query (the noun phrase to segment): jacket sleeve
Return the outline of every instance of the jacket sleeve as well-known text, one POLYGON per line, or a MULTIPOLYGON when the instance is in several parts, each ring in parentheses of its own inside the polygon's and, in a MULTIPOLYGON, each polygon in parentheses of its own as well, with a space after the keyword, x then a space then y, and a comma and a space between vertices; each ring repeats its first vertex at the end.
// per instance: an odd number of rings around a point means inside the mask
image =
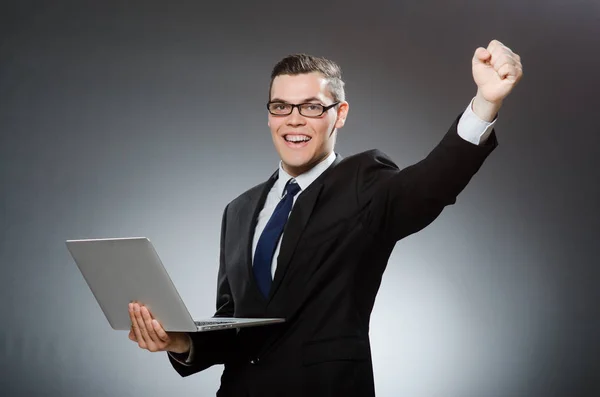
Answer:
POLYGON ((454 204, 458 196, 481 166, 486 158, 498 146, 494 130, 484 144, 476 145, 461 138, 456 131, 460 115, 452 125, 439 144, 430 152, 426 158, 415 164, 401 170, 382 152, 375 150, 366 162, 361 165, 358 174, 356 192, 359 206, 365 208, 364 223, 371 232, 385 239, 397 241, 424 228, 439 216, 445 206, 454 204))
MULTIPOLYGON (((187 360, 176 360, 170 354, 168 357, 175 370, 183 377, 199 372, 216 364, 223 364, 232 355, 237 351, 236 346, 237 341, 235 328, 230 330, 225 330, 201 332, 189 333, 193 347, 193 356, 189 358, 187 364, 183 364, 187 360)), ((227 207, 223 215, 221 228, 220 251, 220 262, 218 274, 216 310, 214 317, 234 317, 234 304, 226 273, 225 252, 225 243, 227 216, 227 207)))

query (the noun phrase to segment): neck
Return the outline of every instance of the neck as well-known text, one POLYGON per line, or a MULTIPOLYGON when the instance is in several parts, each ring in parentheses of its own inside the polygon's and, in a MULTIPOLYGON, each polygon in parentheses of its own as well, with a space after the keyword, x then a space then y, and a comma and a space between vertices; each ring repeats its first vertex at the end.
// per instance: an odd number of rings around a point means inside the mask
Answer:
POLYGON ((282 166, 285 171, 291 176, 295 178, 309 171, 317 165, 325 160, 332 152, 328 152, 314 161, 297 167, 288 165, 282 161, 282 166))

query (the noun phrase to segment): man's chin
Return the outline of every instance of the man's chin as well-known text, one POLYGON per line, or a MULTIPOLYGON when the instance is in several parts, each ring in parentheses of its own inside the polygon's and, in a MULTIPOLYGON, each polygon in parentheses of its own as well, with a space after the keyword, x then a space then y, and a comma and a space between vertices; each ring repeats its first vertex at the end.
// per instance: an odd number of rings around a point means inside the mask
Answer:
POLYGON ((309 160, 298 161, 296 158, 295 161, 286 161, 284 158, 282 161, 284 170, 293 176, 296 176, 309 170, 312 166, 312 162, 309 160))

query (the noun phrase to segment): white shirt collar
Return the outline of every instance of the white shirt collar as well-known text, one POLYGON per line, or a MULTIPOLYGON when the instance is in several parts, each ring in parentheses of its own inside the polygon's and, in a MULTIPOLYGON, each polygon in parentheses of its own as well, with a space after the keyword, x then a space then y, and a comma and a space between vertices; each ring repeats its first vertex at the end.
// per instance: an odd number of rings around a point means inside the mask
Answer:
POLYGON ((295 178, 291 176, 283 169, 282 163, 280 160, 279 167, 278 178, 276 182, 276 186, 278 197, 282 198, 285 187, 287 183, 290 179, 295 179, 301 189, 301 193, 303 191, 313 182, 334 162, 336 157, 335 152, 332 151, 329 156, 309 170, 295 178))

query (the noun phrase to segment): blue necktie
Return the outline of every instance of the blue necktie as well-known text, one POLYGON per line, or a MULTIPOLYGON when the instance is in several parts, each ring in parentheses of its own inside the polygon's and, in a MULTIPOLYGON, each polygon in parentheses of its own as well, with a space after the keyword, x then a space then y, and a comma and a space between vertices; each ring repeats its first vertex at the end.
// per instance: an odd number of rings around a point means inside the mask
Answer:
POLYGON ((255 278, 259 288, 265 297, 268 297, 272 283, 271 268, 274 253, 292 207, 294 196, 299 192, 300 188, 298 184, 292 178, 287 184, 285 190, 285 195, 278 204, 261 235, 258 241, 254 258, 253 270, 255 278))

